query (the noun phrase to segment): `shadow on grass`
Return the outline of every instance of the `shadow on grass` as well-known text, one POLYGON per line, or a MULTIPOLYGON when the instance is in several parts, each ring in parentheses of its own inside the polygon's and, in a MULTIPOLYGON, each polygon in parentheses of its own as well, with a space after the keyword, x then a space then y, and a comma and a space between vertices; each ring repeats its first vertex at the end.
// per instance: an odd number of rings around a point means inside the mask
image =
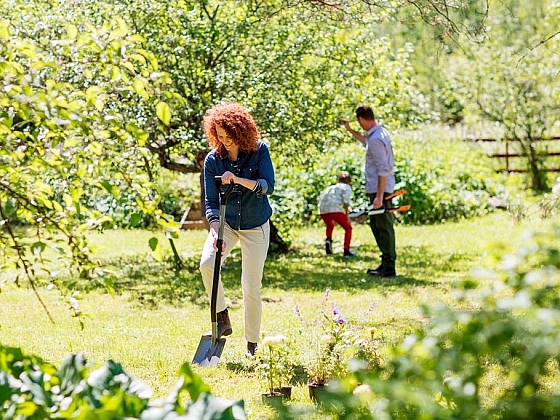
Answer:
MULTIPOLYGON (((346 259, 339 255, 323 255, 322 244, 318 244, 305 251, 295 249, 286 254, 269 256, 266 263, 263 284, 264 289, 323 291, 328 288, 332 290, 343 289, 348 291, 373 290, 390 290, 420 287, 449 287, 449 282, 443 284, 441 279, 447 272, 462 271, 475 260, 475 256, 467 254, 435 254, 425 247, 403 247, 398 249, 399 253, 397 270, 399 275, 390 279, 367 275, 366 270, 379 264, 378 250, 372 246, 363 246, 358 250, 360 256, 346 259)), ((187 301, 203 306, 209 306, 198 267, 199 261, 198 257, 183 259, 183 267, 177 270, 171 259, 161 262, 149 261, 144 257, 128 257, 101 262, 109 271, 103 281, 87 282, 82 281, 77 285, 84 290, 88 290, 105 287, 105 283, 111 283, 116 294, 129 293, 140 305, 156 307, 160 303, 177 304, 187 301)), ((241 256, 238 249, 226 261, 226 266, 222 271, 222 280, 229 298, 241 298, 240 278, 241 274, 241 256)))

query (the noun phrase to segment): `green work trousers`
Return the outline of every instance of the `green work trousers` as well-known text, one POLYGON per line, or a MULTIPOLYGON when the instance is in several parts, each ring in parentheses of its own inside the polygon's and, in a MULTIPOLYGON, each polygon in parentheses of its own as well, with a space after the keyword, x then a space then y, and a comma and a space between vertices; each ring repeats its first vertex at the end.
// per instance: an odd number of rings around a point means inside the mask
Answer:
MULTIPOLYGON (((393 214, 389 212, 370 216, 369 222, 371 230, 381 253, 381 267, 391 269, 395 269, 397 255, 396 254, 396 245, 394 227, 394 218, 393 214)), ((367 194, 370 204, 372 204, 377 194, 367 194)), ((386 208, 390 207, 390 200, 388 200, 383 202, 386 208)), ((389 193, 385 193, 387 196, 389 193)))

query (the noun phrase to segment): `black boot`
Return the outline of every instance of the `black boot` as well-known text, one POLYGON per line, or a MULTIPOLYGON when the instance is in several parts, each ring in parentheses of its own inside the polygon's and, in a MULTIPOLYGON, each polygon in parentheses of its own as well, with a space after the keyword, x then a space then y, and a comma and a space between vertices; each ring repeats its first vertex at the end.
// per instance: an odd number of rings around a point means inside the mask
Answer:
MULTIPOLYGON (((221 338, 223 336, 228 336, 232 334, 232 330, 227 307, 226 309, 216 314, 217 318, 217 338, 221 338)), ((212 336, 212 332, 211 330, 203 335, 207 336, 212 336)))
POLYGON ((227 307, 226 309, 218 313, 217 312, 218 332, 218 337, 227 336, 231 335, 232 334, 232 330, 227 307))

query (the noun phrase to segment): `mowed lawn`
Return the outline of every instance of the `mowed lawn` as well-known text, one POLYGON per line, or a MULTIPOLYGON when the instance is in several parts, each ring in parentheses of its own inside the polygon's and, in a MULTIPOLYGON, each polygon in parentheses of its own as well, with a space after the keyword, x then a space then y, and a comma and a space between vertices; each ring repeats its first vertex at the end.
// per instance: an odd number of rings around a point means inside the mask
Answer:
MULTIPOLYGON (((68 353, 82 352, 95 367, 110 359, 121 363, 125 370, 146 382, 154 390, 154 398, 165 397, 176 382, 178 370, 182 363, 192 360, 202 334, 210 329, 209 307, 198 270, 198 260, 206 231, 183 231, 175 244, 182 257, 184 266, 181 270, 174 269, 167 240, 163 234, 156 235, 165 246, 169 258, 162 262, 153 261, 149 255, 148 241, 154 234, 148 231, 117 230, 90 236, 95 258, 105 271, 99 278, 79 281, 82 317, 74 317, 66 298, 57 291, 39 287, 39 293, 54 320, 53 324, 35 295, 23 282, 19 289, 3 273, 0 297, 0 344, 19 347, 59 366, 68 353), (111 281, 116 291, 110 295, 102 284, 111 281)), ((396 344, 425 322, 418 306, 442 301, 455 306, 451 292, 455 284, 468 277, 472 269, 489 266, 489 253, 498 245, 513 249, 523 243, 523 233, 529 229, 540 229, 550 222, 537 220, 514 225, 506 212, 498 212, 477 219, 432 226, 397 226, 398 277, 383 279, 366 275, 366 270, 379 264, 377 248, 367 224, 354 226, 353 249, 359 257, 342 259, 342 229, 335 228, 335 255, 326 256, 324 252, 324 231, 322 227, 300 229, 293 232, 293 242, 289 254, 268 257, 263 282, 263 333, 303 337, 322 309, 333 303, 341 307, 343 315, 354 325, 375 328, 377 335, 385 345, 396 344), (296 307, 305 321, 297 317, 296 307)), ((244 357, 246 343, 243 334, 243 311, 240 284, 240 257, 238 247, 227 260, 223 275, 234 333, 228 338, 219 365, 213 368, 194 367, 218 397, 244 400, 249 418, 268 418, 271 414, 270 409, 262 405, 260 394, 265 388, 254 371, 254 363, 244 357)), ((311 407, 303 370, 297 368, 291 404, 311 407)), ((306 350, 303 341, 292 357, 303 367, 306 350)))

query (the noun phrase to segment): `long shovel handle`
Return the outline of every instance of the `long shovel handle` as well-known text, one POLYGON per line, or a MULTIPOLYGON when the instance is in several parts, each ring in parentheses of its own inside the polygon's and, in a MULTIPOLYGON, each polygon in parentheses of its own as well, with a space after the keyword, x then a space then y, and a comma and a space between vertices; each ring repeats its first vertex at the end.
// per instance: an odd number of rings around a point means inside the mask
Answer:
POLYGON ((233 179, 230 183, 225 191, 221 191, 221 176, 215 176, 215 181, 219 190, 220 206, 218 237, 216 242, 217 252, 216 250, 211 297, 211 312, 212 334, 212 346, 213 348, 218 337, 217 336, 217 316, 216 311, 218 287, 221 264, 222 251, 226 211, 227 199, 234 187, 233 179))

